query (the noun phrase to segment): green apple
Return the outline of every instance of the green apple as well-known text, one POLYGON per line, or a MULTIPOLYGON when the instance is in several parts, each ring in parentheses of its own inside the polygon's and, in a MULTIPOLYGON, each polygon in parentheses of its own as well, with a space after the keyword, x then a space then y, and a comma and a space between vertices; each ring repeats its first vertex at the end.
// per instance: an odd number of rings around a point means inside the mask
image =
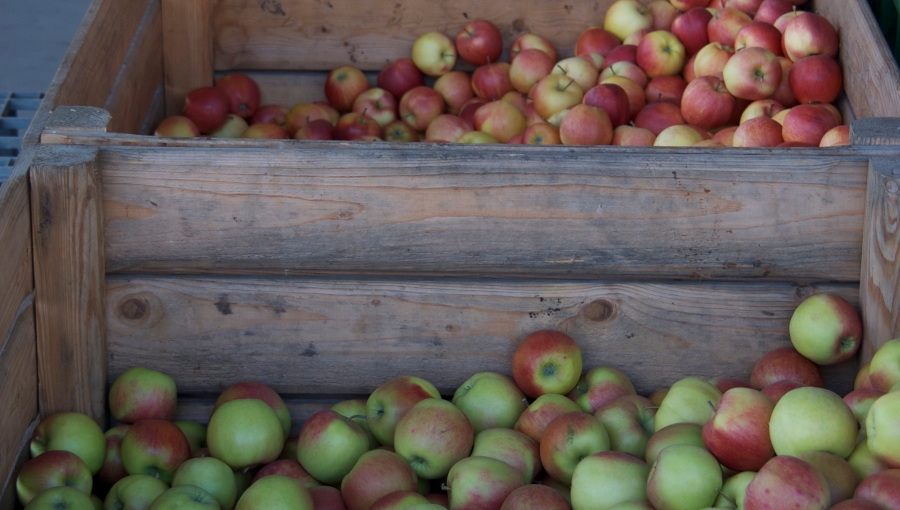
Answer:
POLYGON ((144 473, 159 477, 163 481, 170 485, 175 471, 182 463, 191 457, 190 445, 183 432, 171 421, 155 419, 144 419, 133 423, 126 433, 121 442, 121 455, 124 468, 129 474, 144 473))
POLYGON ((394 439, 394 430, 399 419, 417 402, 426 398, 440 398, 440 393, 432 383, 419 377, 411 375, 403 375, 383 383, 370 394, 366 403, 366 409, 367 423, 371 432, 379 444, 392 446, 394 439))
POLYGON ((378 447, 379 443, 372 434, 367 423, 366 412, 366 399, 357 398, 355 399, 349 399, 338 402, 332 405, 331 409, 352 420, 358 424, 366 433, 369 440, 369 449, 378 447))
POLYGON ((540 441, 540 437, 548 424, 559 415, 568 412, 581 411, 580 405, 564 395, 549 393, 538 397, 531 402, 520 416, 513 428, 527 435, 536 441, 540 441))
POLYGON ((228 387, 219 394, 214 405, 214 409, 229 401, 238 399, 255 398, 260 399, 270 406, 278 417, 283 429, 283 437, 286 438, 290 436, 292 422, 290 412, 282 398, 273 388, 266 384, 259 381, 249 380, 234 383, 228 387))
POLYGON ((127 476, 114 483, 107 492, 104 502, 103 510, 145 510, 162 493, 169 489, 169 485, 158 478, 150 475, 141 473, 127 476))
POLYGON ((607 431, 610 439, 610 449, 632 454, 639 458, 645 459, 647 444, 655 428, 655 416, 657 408, 648 398, 640 395, 623 395, 603 405, 594 412, 594 416, 603 424, 607 431))
POLYGON ((361 455, 369 450, 369 438, 361 426, 352 420, 331 409, 323 409, 313 413, 302 426, 298 441, 298 460, 303 468, 323 484, 337 484, 352 469, 361 455))
POLYGON ((396 452, 380 448, 369 451, 362 455, 354 467, 341 481, 340 488, 344 501, 348 510, 366 510, 374 501, 391 492, 398 491, 418 491, 418 477, 410 464, 396 452))
POLYGON ((175 472, 171 483, 172 487, 183 485, 194 485, 205 490, 217 500, 223 509, 229 509, 233 507, 237 498, 237 488, 233 470, 222 461, 214 457, 199 457, 189 459, 182 463, 175 472))
POLYGON ((461 459, 453 465, 447 474, 445 484, 449 491, 450 508, 499 508, 510 493, 523 485, 521 473, 516 469, 502 461, 490 457, 470 456, 461 459))
POLYGON ((609 450, 610 444, 609 436, 604 426, 591 414, 583 411, 561 414, 549 424, 542 435, 539 444, 542 465, 547 473, 552 477, 566 484, 570 484, 575 469, 581 460, 595 453, 609 450))
POLYGON ((733 474, 725 479, 722 487, 715 501, 713 506, 717 508, 744 508, 744 500, 746 493, 746 489, 749 484, 756 475, 756 471, 742 471, 733 474))
POLYGON ((586 457, 576 466, 572 476, 570 489, 572 510, 606 510, 620 503, 631 501, 647 501, 646 488, 651 466, 641 459, 623 452, 607 451, 596 453, 586 457))
POLYGON ((849 406, 862 430, 865 434, 865 425, 867 416, 872 404, 880 397, 887 392, 871 387, 861 387, 850 391, 843 396, 843 400, 849 406))
POLYGON ((718 461, 706 448, 688 444, 674 444, 660 451, 650 470, 647 481, 647 498, 656 510, 682 510, 707 508, 712 506, 723 483, 723 473, 718 461))
POLYGON ((144 419, 150 419, 173 420, 177 404, 177 388, 174 379, 167 374, 141 366, 137 366, 129 369, 116 376, 111 385, 108 394, 108 405, 111 417, 122 423, 132 423, 144 419))
POLYGON ((26 461, 18 473, 15 486, 18 499, 23 506, 27 505, 36 495, 52 487, 67 486, 78 489, 90 496, 93 488, 93 478, 90 471, 82 459, 76 454, 67 450, 51 450, 43 453, 26 461))
POLYGON ((567 396, 578 403, 585 412, 594 413, 597 409, 621 396, 637 394, 635 388, 629 377, 620 369, 610 366, 596 366, 583 373, 575 387, 567 396))
POLYGON ((451 402, 440 398, 425 398, 414 405, 397 421, 394 439, 394 450, 409 462, 418 476, 427 479, 444 478, 455 463, 470 454, 474 441, 474 432, 468 417, 451 402))
POLYGON ((869 449, 874 456, 892 468, 900 468, 900 391, 891 391, 879 397, 872 403, 866 418, 866 435, 869 449))
POLYGON ((95 510, 95 504, 92 500, 91 496, 74 487, 61 486, 47 489, 34 497, 25 508, 25 510, 95 510))
POLYGON ((106 442, 104 432, 97 422, 84 413, 74 412, 57 412, 42 419, 35 428, 30 441, 30 451, 32 458, 47 450, 68 450, 80 456, 92 474, 96 474, 102 466, 105 458, 106 442))
POLYGON ((888 341, 883 344, 876 350, 868 364, 868 384, 875 388, 886 392, 890 391, 891 387, 900 382, 900 338, 896 338, 888 341))
POLYGON ((826 293, 820 293, 807 297, 795 309, 789 322, 789 333, 791 342, 798 352, 816 363, 826 366, 846 361, 856 354, 861 344, 863 333, 861 319, 856 307, 840 296, 826 293))
POLYGON ((807 386, 794 389, 784 394, 774 406, 769 423, 769 429, 772 445, 777 455, 797 455, 805 451, 825 451, 846 459, 856 446, 859 426, 853 412, 840 396, 828 389, 807 386))
POLYGON ((314 510, 312 498, 307 490, 299 486, 292 478, 281 475, 272 475, 260 479, 251 484, 243 493, 235 506, 235 510, 314 510))
POLYGON ((202 424, 193 420, 174 420, 174 423, 183 431, 188 440, 193 454, 202 448, 206 448, 206 427, 202 424))
POLYGON ((847 460, 860 480, 864 479, 873 474, 890 468, 889 466, 876 457, 870 450, 868 444, 868 439, 863 436, 859 441, 847 460))
POLYGON ((476 434, 486 429, 498 427, 512 428, 526 407, 525 396, 512 379, 508 376, 497 372, 483 371, 472 375, 459 386, 453 394, 451 402, 464 412, 470 421, 476 434))
POLYGON ((654 463, 660 451, 669 446, 675 444, 689 444, 706 448, 702 438, 702 432, 703 426, 699 424, 691 422, 677 422, 662 428, 652 434, 648 440, 646 449, 645 458, 646 462, 651 465, 654 463))
POLYGON ((205 490, 199 487, 192 485, 180 485, 182 486, 171 487, 159 495, 151 504, 147 510, 219 510, 221 507, 217 500, 205 490))
POLYGON ((718 388, 707 380, 691 376, 680 379, 672 384, 662 400, 656 413, 654 426, 656 431, 670 424, 681 422, 691 422, 703 425, 712 418, 713 407, 717 406, 722 393, 718 388))
POLYGON ((233 469, 238 470, 271 462, 280 456, 285 438, 281 421, 273 409, 265 402, 256 398, 246 398, 227 401, 212 411, 207 428, 207 444, 211 455, 222 460, 233 469))
POLYGON ((483 430, 475 435, 471 456, 480 456, 496 458, 518 469, 523 474, 523 483, 530 484, 541 470, 542 466, 538 442, 523 433, 510 428, 503 428, 499 427, 483 430))

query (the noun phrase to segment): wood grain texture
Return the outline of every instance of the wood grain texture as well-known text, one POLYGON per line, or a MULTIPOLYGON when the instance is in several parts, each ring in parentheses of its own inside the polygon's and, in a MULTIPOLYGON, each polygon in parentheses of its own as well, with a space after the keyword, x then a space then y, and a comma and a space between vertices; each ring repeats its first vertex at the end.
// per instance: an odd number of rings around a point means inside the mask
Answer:
POLYGON ((4 337, 14 326, 22 303, 33 293, 34 287, 32 266, 31 217, 27 169, 28 154, 23 154, 19 164, 0 189, 0 250, 2 250, 2 263, 0 263, 0 300, 0 338, 4 337))
POLYGON ((900 262, 900 167, 895 159, 874 159, 871 165, 867 198, 867 214, 865 225, 860 290, 865 342, 862 351, 862 359, 868 360, 879 346, 900 335, 900 262))
POLYGON ((162 35, 167 116, 181 111, 186 94, 193 88, 213 85, 214 66, 213 61, 213 44, 211 28, 212 14, 212 0, 161 0, 162 35))
MULTIPOLYGON (((365 395, 387 379, 407 372, 430 379, 443 393, 451 393, 469 374, 486 369, 509 373, 510 358, 518 342, 532 331, 550 327, 570 333, 581 345, 586 365, 612 364, 625 370, 645 394, 686 375, 747 377, 755 361, 768 349, 788 343, 787 325, 794 307, 812 290, 831 290, 857 302, 857 285, 802 287, 790 284, 557 282, 526 280, 454 280, 319 278, 123 277, 108 278, 107 316, 111 379, 135 363, 168 371, 184 394, 215 395, 231 383, 250 378, 262 380, 288 396, 365 395)), ((857 366, 849 364, 829 374, 833 388, 848 388, 857 366)))
POLYGON ((432 274, 491 277, 744 279, 749 278, 858 282, 868 159, 844 152, 845 157, 826 157, 815 151, 785 152, 752 151, 714 152, 703 158, 695 151, 618 150, 610 147, 576 150, 563 147, 524 150, 500 145, 473 152, 465 146, 348 144, 346 151, 316 149, 254 150, 143 148, 106 148, 102 151, 108 270, 114 272, 262 271, 277 274, 432 274))
POLYGON ((106 414, 106 348, 103 306, 104 301, 103 286, 104 264, 100 181, 97 166, 97 149, 89 147, 43 146, 36 149, 31 168, 31 195, 33 222, 35 285, 36 291, 35 305, 38 349, 38 368, 41 384, 41 411, 43 415, 62 410, 74 410, 88 414, 102 423, 106 414))

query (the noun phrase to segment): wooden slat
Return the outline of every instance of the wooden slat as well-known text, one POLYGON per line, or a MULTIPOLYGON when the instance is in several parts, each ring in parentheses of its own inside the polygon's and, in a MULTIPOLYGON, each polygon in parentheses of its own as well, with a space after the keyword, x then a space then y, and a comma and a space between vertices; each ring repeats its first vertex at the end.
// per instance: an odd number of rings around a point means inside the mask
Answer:
MULTIPOLYGON (((515 280, 439 280, 307 278, 123 277, 108 278, 107 315, 111 378, 133 365, 146 365, 172 374, 183 394, 215 394, 229 384, 247 378, 261 379, 286 395, 364 395, 389 378, 407 372, 430 379, 443 393, 451 393, 469 374, 483 370, 510 371, 510 358, 517 342, 534 329, 554 328, 568 332, 581 344, 587 366, 609 363, 625 370, 645 394, 684 375, 748 377, 753 364, 768 349, 788 343, 787 326, 792 311, 811 288, 787 284, 684 283, 658 284, 515 280)), ((857 365, 851 363, 830 372, 831 387, 850 388, 857 365)), ((858 285, 817 287, 836 292, 856 303, 858 285)))
POLYGON ((213 44, 211 28, 212 12, 212 0, 161 0, 162 28, 166 102, 166 111, 168 115, 176 113, 182 108, 185 95, 193 88, 213 85, 214 66, 213 61, 213 44))
POLYGON ((15 498, 15 479, 22 462, 27 455, 27 446, 31 431, 38 418, 38 399, 39 385, 37 366, 33 297, 29 296, 21 304, 12 327, 2 332, 3 342, 0 346, 0 405, 4 411, 0 413, 0 488, 0 507, 12 509, 15 498))
POLYGON ((26 172, 29 156, 23 154, 11 175, 5 182, 0 193, 0 289, 4 289, 0 294, 0 340, 14 326, 21 303, 34 291, 32 264, 31 233, 31 215, 29 199, 28 177, 26 172))
POLYGON ((106 349, 103 304, 103 249, 101 197, 100 183, 96 165, 97 149, 88 147, 43 146, 36 149, 31 168, 31 180, 36 298, 35 302, 38 350, 38 367, 41 384, 40 410, 44 415, 61 410, 78 411, 91 415, 101 423, 105 421, 106 349))
POLYGON ((695 150, 645 151, 610 147, 578 150, 561 147, 522 150, 511 146, 485 147, 476 152, 463 145, 377 145, 358 143, 339 151, 315 149, 255 150, 144 148, 107 148, 102 151, 108 271, 116 272, 267 272, 275 274, 387 274, 408 273, 490 277, 503 276, 582 278, 786 279, 858 282, 868 162, 850 149, 827 156, 817 150, 793 152, 758 150, 699 153, 695 150))

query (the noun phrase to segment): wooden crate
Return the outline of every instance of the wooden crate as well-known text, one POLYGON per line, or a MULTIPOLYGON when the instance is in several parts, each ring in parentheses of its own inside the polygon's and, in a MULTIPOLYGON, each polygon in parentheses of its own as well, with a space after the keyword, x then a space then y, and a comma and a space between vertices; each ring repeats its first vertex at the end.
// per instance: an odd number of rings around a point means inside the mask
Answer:
POLYGON ((559 328, 581 343, 586 365, 613 364, 628 373, 643 394, 688 375, 745 377, 762 352, 788 343, 787 324, 794 307, 811 292, 835 292, 860 305, 867 338, 859 360, 826 370, 827 385, 846 392, 860 364, 882 343, 898 335, 898 192, 896 131, 900 123, 897 69, 865 3, 817 0, 813 6, 840 26, 847 93, 840 108, 853 123, 853 146, 827 149, 640 149, 616 147, 546 147, 328 142, 158 139, 144 133, 194 85, 211 82, 216 73, 245 69, 260 78, 269 100, 289 103, 319 92, 326 69, 349 60, 371 71, 408 49, 415 34, 428 29, 452 31, 466 18, 485 17, 500 21, 508 39, 524 30, 553 34, 561 50, 569 47, 586 20, 600 20, 608 1, 559 4, 529 0, 504 4, 470 1, 355 2, 195 0, 130 1, 96 0, 36 117, 11 178, 0 191, 0 283, 8 283, 0 305, 0 406, 17 411, 1 416, 0 507, 13 506, 15 470, 27 454, 27 438, 39 418, 55 411, 74 408, 106 423, 105 396, 109 381, 131 365, 143 365, 173 374, 181 392, 180 416, 204 420, 218 391, 242 378, 265 381, 287 398, 296 430, 309 413, 339 399, 364 395, 386 379, 405 372, 426 377, 447 395, 475 370, 507 372, 515 344, 536 328, 559 328))

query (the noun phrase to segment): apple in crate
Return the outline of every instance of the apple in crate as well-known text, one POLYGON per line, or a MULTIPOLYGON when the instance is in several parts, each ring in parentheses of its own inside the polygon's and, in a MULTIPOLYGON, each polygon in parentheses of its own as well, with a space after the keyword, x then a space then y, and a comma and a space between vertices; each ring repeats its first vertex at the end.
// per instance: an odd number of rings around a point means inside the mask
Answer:
POLYGON ((329 121, 325 119, 314 119, 297 128, 293 136, 294 139, 303 140, 334 140, 334 130, 335 126, 329 121))
POLYGON ((564 75, 551 73, 534 84, 529 93, 534 102, 534 106, 537 113, 542 118, 549 121, 556 114, 575 105, 582 103, 584 92, 580 86, 572 79, 564 75))
POLYGON ((446 476, 445 484, 449 492, 449 498, 450 508, 485 509, 500 508, 507 497, 515 490, 524 485, 519 471, 502 461, 490 457, 470 456, 461 459, 454 463, 446 476))
POLYGON ((401 456, 394 451, 378 448, 367 452, 361 456, 357 463, 340 483, 340 489, 345 503, 348 510, 366 510, 375 501, 387 494, 396 491, 417 491, 419 485, 417 476, 411 465, 401 456))
POLYGON ((526 408, 525 395, 516 385, 513 379, 507 375, 491 371, 482 371, 472 375, 461 384, 455 391, 452 397, 451 402, 464 412, 469 419, 476 434, 486 429, 498 427, 512 428, 526 408))
POLYGON ((607 145, 612 142, 613 134, 613 126, 609 116, 605 110, 585 104, 577 104, 560 113, 563 114, 558 124, 561 143, 565 145, 607 145))
POLYGON ((660 451, 651 467, 647 480, 646 492, 648 501, 658 510, 701 508, 707 508, 712 506, 723 483, 723 474, 720 464, 712 454, 704 447, 688 444, 674 444, 660 451))
POLYGON ((372 434, 381 445, 393 446, 396 425, 400 418, 416 403, 426 398, 440 398, 440 394, 432 383, 420 377, 411 375, 403 375, 385 382, 371 392, 366 402, 366 420, 372 434))
POLYGON ((900 498, 900 469, 894 468, 885 470, 868 476, 860 482, 855 491, 854 498, 866 500, 882 505, 882 508, 895 508, 900 498))
POLYGON ((419 70, 425 75, 435 77, 445 74, 454 68, 458 55, 454 41, 444 33, 436 31, 429 31, 417 37, 411 48, 411 59, 419 70))
POLYGON ((283 458, 267 463, 255 471, 251 483, 262 477, 277 474, 279 474, 294 478, 300 485, 307 488, 321 485, 321 482, 317 480, 307 471, 302 466, 296 458, 296 453, 294 458, 283 458))
POLYGON ((333 129, 332 134, 335 140, 360 140, 369 137, 375 137, 380 138, 382 134, 382 129, 377 120, 366 113, 352 111, 342 114, 339 118, 333 129))
POLYGON ((806 461, 792 455, 777 455, 768 461, 757 473, 747 487, 744 500, 744 510, 761 510, 774 508, 772 502, 777 502, 777 508, 801 508, 811 510, 821 510, 829 508, 831 501, 830 491, 823 475, 812 465, 806 461))
POLYGON ((281 475, 271 475, 258 480, 249 486, 240 496, 234 508, 238 510, 280 509, 303 510, 314 510, 312 497, 307 490, 296 484, 294 480, 289 477, 281 475))
POLYGON ((443 98, 439 92, 428 86, 420 86, 409 90, 401 97, 398 103, 398 118, 406 122, 419 132, 424 132, 429 124, 436 118, 445 112, 445 103, 443 98))
POLYGON ((232 113, 229 113, 226 121, 220 128, 209 135, 210 136, 216 138, 239 138, 249 126, 248 122, 244 118, 232 113))
POLYGON ((485 64, 477 67, 471 74, 471 86, 476 96, 486 98, 490 100, 496 100, 500 98, 509 91, 515 90, 511 80, 510 73, 511 65, 509 62, 501 61, 485 64))
POLYGON ((802 15, 795 16, 785 22, 782 32, 782 39, 785 56, 796 62, 800 58, 810 55, 822 55, 830 57, 836 57, 839 49, 839 36, 833 24, 825 17, 813 12, 806 12, 802 15))
POLYGON ((790 89, 799 103, 831 103, 835 101, 843 90, 843 77, 841 69, 838 63, 834 58, 823 55, 810 55, 794 61, 788 78, 790 89))
POLYGON ((743 471, 731 475, 724 480, 722 488, 714 503, 714 508, 743 508, 744 501, 746 493, 746 489, 749 484, 756 475, 756 471, 743 471))
POLYGON ((554 510, 571 510, 571 506, 565 497, 556 490, 545 485, 528 483, 512 491, 507 497, 500 508, 500 510, 518 510, 531 509, 554 510))
POLYGON ((31 456, 35 457, 46 451, 57 450, 68 450, 78 455, 85 463, 92 474, 96 474, 102 466, 105 456, 106 440, 103 429, 95 421, 84 413, 64 411, 52 414, 42 419, 36 427, 31 437, 29 446, 31 456))
POLYGON ((551 477, 566 484, 570 484, 576 465, 584 458, 597 452, 609 450, 610 446, 609 436, 604 426, 592 414, 581 411, 562 414, 550 422, 542 434, 539 443, 542 467, 551 477))
POLYGON ((647 500, 646 489, 650 466, 642 459, 623 452, 603 451, 587 456, 575 467, 570 487, 571 507, 576 510, 584 510, 594 508, 615 508, 621 503, 647 500))
POLYGON ((283 105, 277 104, 264 104, 259 107, 254 115, 250 118, 249 123, 268 122, 284 125, 288 111, 283 105))
POLYGON ((645 458, 647 444, 654 431, 655 416, 657 407, 648 399, 641 395, 623 395, 595 410, 594 415, 605 427, 610 439, 610 449, 631 454, 641 458, 645 458))
POLYGON ((190 90, 185 97, 184 104, 180 113, 191 120, 198 128, 201 134, 209 134, 219 129, 226 121, 230 108, 228 96, 220 89, 210 86, 203 86, 190 90))
POLYGON ((735 53, 728 60, 722 70, 723 79, 727 89, 736 98, 753 101, 771 97, 777 89, 782 80, 782 68, 776 55, 764 47, 749 47, 735 53))
POLYGON ((503 37, 498 27, 490 21, 485 19, 474 19, 465 24, 456 36, 455 43, 459 58, 473 65, 478 66, 498 61, 503 51, 503 37))
POLYGON ((687 376, 674 382, 660 404, 655 416, 655 430, 657 431, 671 424, 682 422, 690 422, 702 425, 709 421, 713 414, 710 404, 717 406, 722 393, 717 387, 708 381, 697 377, 687 376))
POLYGON ((623 395, 636 395, 636 390, 629 376, 619 369, 612 366, 597 366, 591 368, 583 373, 575 387, 566 395, 577 402, 585 412, 594 413, 597 409, 623 395))
POLYGON ((238 495, 238 490, 233 470, 225 463, 214 457, 199 457, 189 459, 182 463, 175 472, 171 483, 172 487, 183 485, 192 485, 202 488, 215 498, 222 508, 233 508, 238 495))
POLYGON ((218 396, 214 404, 214 410, 226 402, 233 400, 247 398, 255 398, 263 401, 274 411, 280 421, 285 438, 289 437, 291 429, 291 417, 290 412, 284 401, 278 393, 270 386, 262 382, 253 380, 247 380, 234 383, 225 388, 218 396))
POLYGON ((246 74, 237 72, 227 74, 219 79, 214 85, 223 91, 228 96, 230 113, 237 115, 245 119, 252 118, 260 106, 261 92, 259 85, 255 80, 246 74))
POLYGON ((760 390, 773 383, 783 380, 789 380, 803 385, 820 387, 824 386, 824 379, 820 367, 797 351, 793 346, 783 346, 768 351, 756 362, 751 370, 750 379, 751 386, 760 390))
POLYGON ((553 393, 547 393, 536 398, 528 405, 514 425, 514 429, 522 432, 536 441, 540 441, 540 437, 547 425, 558 416, 564 413, 577 411, 581 410, 580 406, 571 399, 564 395, 553 393))
POLYGON ((289 139, 290 135, 284 127, 278 124, 272 123, 255 123, 248 126, 240 135, 241 138, 260 139, 289 139))
POLYGON ((705 446, 725 467, 735 471, 755 471, 761 468, 775 453, 770 437, 769 422, 775 404, 759 390, 739 387, 727 390, 722 395, 710 421, 706 422, 703 427, 702 439, 705 446))
POLYGON ((311 497, 313 502, 313 506, 315 510, 347 510, 339 489, 333 486, 325 485, 319 485, 307 488, 307 491, 311 497))
POLYGON ((769 423, 770 435, 776 455, 797 455, 805 451, 825 451, 846 458, 851 454, 857 443, 858 425, 856 418, 849 407, 840 396, 829 389, 805 386, 791 390, 783 395, 775 405, 769 423))
POLYGON ((424 75, 419 70, 411 58, 405 57, 401 57, 393 60, 381 69, 376 76, 376 86, 387 90, 393 94, 395 99, 399 99, 408 90, 416 86, 425 85, 424 75))
POLYGON ((369 450, 369 437, 359 424, 331 409, 322 409, 312 414, 305 422, 300 431, 298 442, 298 459, 303 468, 317 480, 324 484, 338 484, 352 468, 362 454, 369 450))
POLYGON ((143 473, 153 475, 170 484, 175 471, 182 463, 191 457, 191 450, 189 442, 180 428, 171 421, 155 419, 144 419, 132 424, 122 439, 120 447, 123 466, 128 474, 143 473))
POLYGON ((189 118, 183 115, 173 115, 163 119, 156 127, 154 133, 155 136, 171 137, 181 137, 183 138, 196 137, 201 135, 200 131, 196 124, 189 118))
POLYGON ((865 429, 869 449, 874 456, 887 465, 893 468, 900 468, 900 424, 900 390, 895 389, 877 398, 871 405, 866 416, 865 429))
POLYGON ((449 401, 439 398, 426 398, 413 405, 397 422, 394 435, 394 450, 409 462, 419 478, 434 479, 444 477, 456 462, 470 454, 474 440, 474 433, 471 423, 464 413, 449 401))
POLYGON ((645 460, 652 465, 661 451, 666 448, 675 444, 689 444, 706 448, 702 438, 702 425, 690 422, 678 422, 664 427, 654 432, 648 440, 645 455, 645 460))
POLYGON ((108 395, 110 415, 116 420, 123 423, 133 423, 142 419, 150 419, 173 420, 177 403, 177 388, 174 379, 168 374, 144 367, 136 366, 125 371, 116 377, 110 387, 108 395))
POLYGON ((158 478, 147 474, 140 473, 127 476, 114 483, 109 489, 104 500, 104 508, 137 509, 145 509, 161 494, 170 486, 158 478))
POLYGON ((351 111, 353 103, 358 95, 371 87, 368 79, 362 70, 352 65, 347 64, 336 67, 329 72, 326 78, 324 86, 324 92, 327 102, 339 112, 343 113, 351 111))
POLYGON ((52 487, 67 486, 78 489, 90 496, 93 486, 93 477, 87 466, 79 456, 72 452, 65 450, 51 450, 43 453, 26 461, 17 475, 15 487, 19 502, 25 506, 40 493, 52 487))
POLYGON ((222 403, 212 411, 207 428, 207 444, 211 455, 218 458, 236 470, 262 465, 277 459, 282 450, 285 440, 282 423, 276 413, 266 402, 257 398, 240 398, 222 403))
POLYGON ((533 332, 526 336, 515 349, 511 362, 513 378, 525 395, 533 399, 547 393, 566 394, 574 388, 580 378, 582 370, 582 354, 580 346, 572 337, 560 331, 546 329, 533 332))
POLYGON ((854 492, 860 481, 860 478, 846 459, 830 453, 821 451, 810 451, 796 455, 817 468, 824 477, 829 488, 832 505, 853 497, 854 492))
POLYGON ((371 510, 398 510, 406 508, 414 504, 424 504, 430 502, 424 495, 414 491, 396 491, 385 495, 374 502, 369 508, 371 510))
POLYGON ((96 474, 97 480, 109 485, 111 485, 128 474, 125 470, 121 457, 121 440, 130 428, 130 424, 119 424, 107 429, 104 434, 106 441, 106 450, 103 464, 100 469, 96 474))
POLYGON ((491 457, 503 461, 519 470, 522 474, 524 483, 528 484, 532 482, 542 469, 538 442, 523 433, 510 428, 497 427, 483 430, 475 435, 471 456, 478 456, 491 457))
POLYGON ((91 496, 74 487, 61 486, 51 488, 42 492, 32 499, 30 503, 27 507, 28 510, 96 510, 95 502, 93 501, 91 496))
POLYGON ((612 33, 622 41, 631 34, 640 30, 651 28, 653 21, 652 12, 637 0, 617 0, 609 6, 604 16, 603 28, 612 33))
POLYGON ((790 341, 800 354, 820 365, 833 365, 847 360, 855 355, 861 344, 863 331, 860 315, 854 306, 840 296, 821 292, 808 297, 797 306, 792 314, 789 325, 790 341))

